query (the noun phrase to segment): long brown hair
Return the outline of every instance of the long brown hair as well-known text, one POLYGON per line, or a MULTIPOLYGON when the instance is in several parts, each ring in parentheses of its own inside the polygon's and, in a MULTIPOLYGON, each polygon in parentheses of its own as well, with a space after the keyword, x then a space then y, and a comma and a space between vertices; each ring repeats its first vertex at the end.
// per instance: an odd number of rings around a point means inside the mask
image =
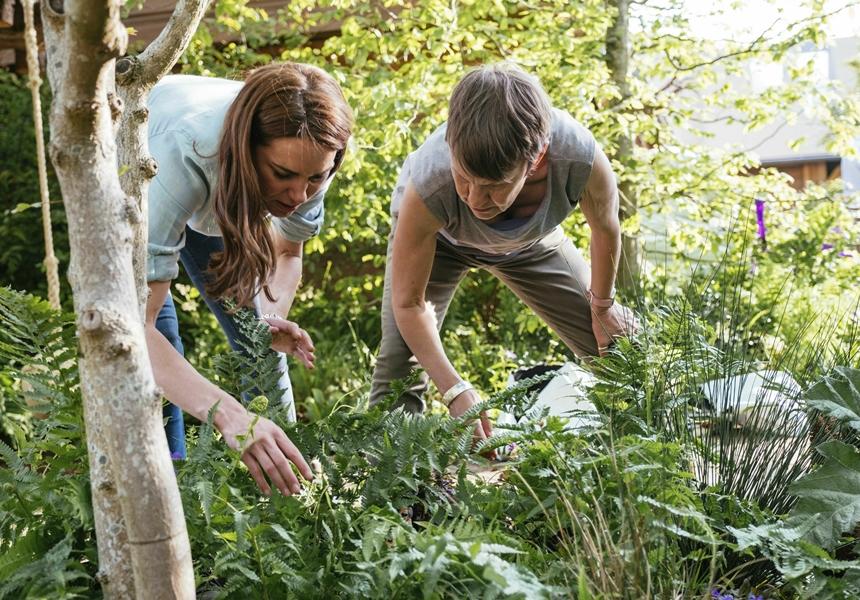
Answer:
POLYGON ((336 152, 334 165, 329 178, 340 166, 352 126, 352 113, 337 82, 323 70, 310 65, 286 62, 259 67, 248 74, 244 84, 226 114, 218 151, 219 178, 213 199, 213 207, 224 242, 224 251, 214 254, 210 263, 207 292, 215 298, 233 298, 239 306, 248 306, 262 289, 269 301, 275 301, 267 284, 274 267, 276 258, 259 178, 253 159, 255 147, 266 145, 278 138, 291 137, 309 139, 320 146, 336 152))

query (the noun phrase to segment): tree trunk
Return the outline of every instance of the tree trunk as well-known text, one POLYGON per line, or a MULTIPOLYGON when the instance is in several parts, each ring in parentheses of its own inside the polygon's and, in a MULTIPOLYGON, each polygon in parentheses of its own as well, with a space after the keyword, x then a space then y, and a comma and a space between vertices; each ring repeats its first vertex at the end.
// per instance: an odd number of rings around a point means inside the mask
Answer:
MULTIPOLYGON (((638 214, 637 199, 628 179, 622 176, 618 184, 620 199, 619 216, 623 226, 627 222, 628 233, 622 233, 622 247, 617 279, 617 287, 631 297, 635 296, 640 274, 640 252, 638 234, 638 226, 635 231, 629 231, 629 224, 635 221, 638 214)), ((616 15, 606 35, 606 64, 620 96, 616 106, 627 100, 631 93, 627 74, 629 61, 629 10, 630 0, 610 0, 609 4, 615 9, 616 15)), ((633 155, 633 141, 628 133, 622 132, 615 141, 616 150, 612 156, 617 162, 625 166, 630 165, 633 155)))
POLYGON ((147 196, 149 182, 157 173, 157 162, 149 155, 147 128, 148 121, 147 98, 153 86, 171 69, 187 46, 211 0, 180 0, 176 5, 169 22, 156 39, 140 55, 119 59, 116 66, 118 97, 117 108, 122 110, 118 135, 119 161, 122 174, 120 180, 123 190, 132 203, 138 207, 140 218, 135 230, 134 254, 133 259, 141 318, 145 318, 145 309, 148 292, 146 277, 146 246, 148 231, 148 209, 147 196))
POLYGON ((51 155, 59 180, 68 221, 71 259, 69 273, 77 319, 80 346, 79 359, 99 551, 100 575, 106 597, 169 598, 193 598, 195 591, 189 544, 182 507, 160 416, 161 396, 152 375, 146 347, 132 260, 135 227, 140 223, 140 209, 123 193, 119 182, 114 127, 120 108, 112 94, 114 83, 114 60, 123 53, 128 36, 119 19, 120 0, 43 1, 49 76, 54 91, 51 112, 51 155))

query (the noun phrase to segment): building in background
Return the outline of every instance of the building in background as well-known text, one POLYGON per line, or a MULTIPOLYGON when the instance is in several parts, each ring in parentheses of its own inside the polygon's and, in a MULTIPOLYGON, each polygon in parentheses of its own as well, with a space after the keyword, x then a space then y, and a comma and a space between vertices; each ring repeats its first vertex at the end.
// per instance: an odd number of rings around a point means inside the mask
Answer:
MULTIPOLYGON (((10 69, 20 74, 25 74, 27 68, 23 32, 23 14, 20 0, 0 0, 0 68, 10 69)), ((176 4, 175 0, 144 0, 141 7, 130 12, 123 20, 124 25, 134 31, 129 43, 145 45, 154 39, 168 22, 176 4)), ((290 4, 285 0, 252 0, 247 4, 252 8, 265 10, 270 16, 276 15, 278 11, 290 4)), ((314 31, 308 43, 312 46, 339 32, 339 23, 329 23, 325 28, 314 31)), ((40 11, 36 9, 35 15, 40 45, 42 41, 39 15, 40 11)), ((228 34, 215 35, 216 42, 226 42, 232 40, 228 34)))
MULTIPOLYGON (((711 115, 700 124, 698 128, 709 135, 699 135, 688 130, 678 132, 681 141, 746 151, 756 154, 764 167, 773 167, 790 175, 796 188, 801 189, 809 182, 819 183, 838 178, 844 181, 847 189, 860 192, 860 159, 833 154, 826 149, 826 139, 830 131, 819 115, 822 108, 808 101, 802 101, 790 108, 790 113, 779 116, 766 125, 753 131, 747 131, 743 123, 724 120, 730 113, 711 115)), ((745 77, 732 77, 732 86, 740 91, 759 95, 771 87, 788 84, 791 66, 812 63, 812 78, 822 86, 838 81, 847 94, 860 95, 860 36, 833 39, 823 49, 810 45, 790 51, 780 63, 751 59, 747 63, 745 77)), ((854 143, 860 153, 860 137, 854 143)))

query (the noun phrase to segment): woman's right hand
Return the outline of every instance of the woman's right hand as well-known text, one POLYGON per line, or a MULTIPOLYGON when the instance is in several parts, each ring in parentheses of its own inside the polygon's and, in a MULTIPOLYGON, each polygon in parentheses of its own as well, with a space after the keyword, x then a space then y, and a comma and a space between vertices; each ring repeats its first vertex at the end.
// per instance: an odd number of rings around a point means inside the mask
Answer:
MULTIPOLYGON (((458 417, 464 414, 475 405, 483 401, 477 391, 472 388, 463 392, 454 398, 448 406, 451 417, 458 417)), ((489 438, 492 434, 492 427, 485 411, 480 413, 480 419, 475 425, 474 442, 478 443, 489 438)), ((492 452, 486 458, 494 458, 496 453, 492 452)))
POLYGON ((266 476, 285 497, 300 492, 302 486, 289 463, 295 464, 304 479, 309 481, 313 479, 312 471, 298 449, 291 441, 280 427, 267 418, 251 413, 237 403, 233 410, 216 411, 215 425, 222 434, 229 447, 242 452, 242 459, 261 491, 268 496, 272 493, 266 476))

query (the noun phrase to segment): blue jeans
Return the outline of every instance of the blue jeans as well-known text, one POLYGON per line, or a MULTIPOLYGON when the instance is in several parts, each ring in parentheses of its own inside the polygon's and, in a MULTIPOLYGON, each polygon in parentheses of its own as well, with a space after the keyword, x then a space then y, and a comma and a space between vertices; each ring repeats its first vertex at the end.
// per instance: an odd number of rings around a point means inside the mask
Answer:
MULTIPOLYGON (((205 290, 209 262, 212 254, 223 250, 223 242, 220 237, 206 236, 186 227, 185 233, 186 239, 184 248, 180 252, 180 259, 187 274, 216 318, 226 335, 229 344, 234 351, 244 351, 240 343, 243 338, 233 317, 227 312, 222 304, 208 296, 205 290)), ((169 403, 164 406, 165 429, 172 458, 184 459, 186 454, 184 420, 181 408, 169 403)), ((156 327, 179 353, 184 355, 184 349, 180 338, 175 306, 169 292, 156 320, 156 327)), ((285 360, 282 356, 282 365, 284 373, 281 380, 281 387, 285 392, 282 402, 292 402, 292 394, 285 360)))

